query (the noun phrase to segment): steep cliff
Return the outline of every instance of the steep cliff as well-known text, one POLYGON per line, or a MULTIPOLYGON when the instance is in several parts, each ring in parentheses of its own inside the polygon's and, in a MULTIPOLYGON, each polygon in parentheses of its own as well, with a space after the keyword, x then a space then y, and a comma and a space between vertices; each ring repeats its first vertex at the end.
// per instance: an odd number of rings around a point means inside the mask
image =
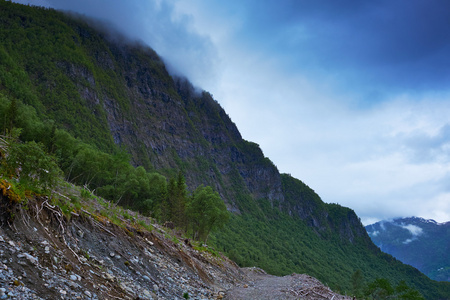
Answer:
MULTIPOLYGON (((2 18, 2 51, 5 59, 11 59, 17 69, 30 75, 27 83, 37 92, 37 97, 22 97, 25 103, 34 105, 42 115, 52 119, 83 140, 95 143, 99 148, 109 151, 114 144, 125 148, 131 153, 134 164, 156 169, 168 175, 180 169, 185 173, 188 185, 192 188, 201 184, 208 184, 215 187, 231 207, 238 209, 236 190, 257 198, 268 198, 274 200, 283 200, 280 176, 275 166, 265 158, 257 145, 243 140, 236 126, 216 101, 206 92, 196 92, 191 84, 183 79, 173 79, 168 73, 162 61, 154 51, 143 45, 112 39, 118 34, 105 34, 90 28, 84 20, 61 15, 53 11, 37 10, 28 7, 21 9, 19 22, 11 22, 6 18, 2 18), (11 28, 18 34, 10 35, 11 28)), ((15 16, 17 5, 2 3, 3 15, 15 16)), ((12 74, 3 74, 2 87, 11 88, 8 79, 12 74)))
MULTIPOLYGON (((109 151, 113 144, 127 148, 135 165, 142 165, 149 169, 154 168, 167 175, 182 169, 191 189, 201 184, 211 185, 220 193, 232 211, 239 212, 248 196, 254 199, 266 198, 272 202, 283 203, 285 198, 282 188, 282 179, 277 169, 269 159, 265 157, 258 145, 244 140, 233 122, 209 93, 196 91, 187 80, 179 78, 173 79, 168 73, 162 61, 154 51, 146 46, 130 42, 113 34, 95 30, 82 19, 62 15, 55 12, 21 7, 19 23, 3 18, 2 31, 2 50, 5 60, 12 60, 19 72, 28 73, 27 84, 38 96, 22 96, 24 102, 35 106, 42 115, 51 119, 85 141, 95 143, 99 148, 109 151), (12 28, 18 35, 8 34, 12 28)), ((13 17, 17 12, 17 5, 3 3, 3 14, 13 17)), ((3 88, 14 90, 9 81, 13 74, 3 74, 3 88)), ((290 204, 284 206, 288 212, 290 204)), ((306 217, 300 212, 299 217, 306 217)))

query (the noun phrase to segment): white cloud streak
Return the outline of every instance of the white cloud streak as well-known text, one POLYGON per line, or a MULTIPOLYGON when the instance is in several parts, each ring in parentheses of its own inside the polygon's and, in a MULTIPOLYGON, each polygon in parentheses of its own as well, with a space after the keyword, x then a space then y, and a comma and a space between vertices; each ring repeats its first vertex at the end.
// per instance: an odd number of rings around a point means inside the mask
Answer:
POLYGON ((401 227, 407 230, 411 233, 413 237, 417 237, 423 234, 423 229, 418 226, 411 224, 407 224, 409 225, 401 225, 401 227))

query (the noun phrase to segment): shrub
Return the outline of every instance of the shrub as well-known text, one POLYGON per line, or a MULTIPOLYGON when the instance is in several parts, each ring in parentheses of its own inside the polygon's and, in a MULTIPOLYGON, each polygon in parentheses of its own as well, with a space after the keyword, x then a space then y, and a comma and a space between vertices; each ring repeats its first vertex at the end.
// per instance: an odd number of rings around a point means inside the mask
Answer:
POLYGON ((8 155, 2 163, 3 170, 6 175, 10 177, 18 177, 20 183, 28 187, 33 190, 37 190, 41 189, 45 192, 49 190, 56 182, 60 176, 61 172, 55 161, 54 157, 46 153, 42 144, 33 141, 24 143, 16 142, 10 142, 8 150, 8 155))

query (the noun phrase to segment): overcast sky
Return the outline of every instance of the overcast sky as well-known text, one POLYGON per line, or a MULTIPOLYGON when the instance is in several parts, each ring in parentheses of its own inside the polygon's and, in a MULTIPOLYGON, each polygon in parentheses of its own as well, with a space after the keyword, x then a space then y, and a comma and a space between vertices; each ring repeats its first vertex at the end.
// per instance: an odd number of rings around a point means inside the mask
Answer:
POLYGON ((439 222, 450 221, 450 2, 446 0, 384 0, 374 1, 352 0, 265 0, 76 0, 22 0, 17 2, 34 4, 75 11, 107 21, 131 37, 144 41, 161 55, 173 71, 187 76, 195 85, 212 93, 237 125, 245 139, 258 143, 267 157, 271 159, 282 173, 289 173, 303 181, 316 191, 325 202, 337 203, 354 209, 366 225, 378 220, 396 217, 415 216, 434 219, 439 222))

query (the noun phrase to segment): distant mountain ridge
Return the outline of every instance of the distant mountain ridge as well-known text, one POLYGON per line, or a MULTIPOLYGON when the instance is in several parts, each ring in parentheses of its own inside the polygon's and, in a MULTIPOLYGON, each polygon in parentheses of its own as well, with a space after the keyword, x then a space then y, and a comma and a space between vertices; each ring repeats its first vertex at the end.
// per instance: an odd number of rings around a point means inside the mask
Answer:
POLYGON ((381 221, 365 227, 373 242, 383 251, 390 254, 405 263, 415 267, 432 279, 440 281, 450 281, 450 222, 439 223, 431 219, 425 219, 417 217, 411 217, 407 218, 398 218, 393 220, 381 221))

